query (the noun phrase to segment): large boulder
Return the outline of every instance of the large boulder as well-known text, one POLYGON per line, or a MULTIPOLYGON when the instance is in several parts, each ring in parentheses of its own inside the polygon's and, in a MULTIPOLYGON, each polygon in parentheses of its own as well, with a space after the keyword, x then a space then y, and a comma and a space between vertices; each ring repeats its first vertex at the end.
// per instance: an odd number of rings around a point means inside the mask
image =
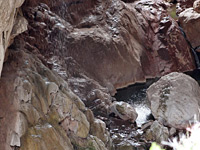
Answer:
POLYGON ((153 116, 162 123, 168 126, 180 129, 187 127, 189 125, 189 121, 193 121, 192 120, 194 116, 199 114, 200 94, 200 88, 197 82, 189 76, 182 73, 173 72, 165 76, 161 77, 161 79, 149 87, 147 91, 148 100, 150 101, 151 109, 153 116))
POLYGON ((180 25, 183 29, 184 30, 187 37, 187 38, 191 44, 193 48, 195 48, 199 46, 200 46, 200 40, 199 42, 200 36, 200 13, 196 12, 192 7, 187 9, 186 10, 181 13, 180 12, 179 19, 180 25))

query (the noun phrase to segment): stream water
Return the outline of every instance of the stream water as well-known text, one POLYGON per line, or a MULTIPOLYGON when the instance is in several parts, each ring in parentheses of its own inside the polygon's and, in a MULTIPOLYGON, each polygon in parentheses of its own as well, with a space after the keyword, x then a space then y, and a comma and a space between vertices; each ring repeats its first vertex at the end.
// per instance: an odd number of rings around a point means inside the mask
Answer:
POLYGON ((149 118, 151 113, 150 106, 150 105, 147 99, 146 91, 148 87, 156 81, 159 79, 150 79, 145 83, 138 83, 130 86, 126 88, 120 89, 118 90, 116 96, 115 94, 115 99, 116 97, 117 101, 124 101, 132 105, 135 109, 138 114, 138 116, 136 122, 138 127, 141 127, 141 125, 148 121, 148 117, 149 118))

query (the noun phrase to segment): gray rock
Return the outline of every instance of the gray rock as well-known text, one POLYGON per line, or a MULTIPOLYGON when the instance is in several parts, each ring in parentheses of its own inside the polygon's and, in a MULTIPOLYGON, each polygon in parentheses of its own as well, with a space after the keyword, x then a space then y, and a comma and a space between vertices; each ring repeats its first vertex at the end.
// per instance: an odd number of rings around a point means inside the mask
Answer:
POLYGON ((159 143, 163 142, 161 141, 165 141, 167 140, 169 136, 169 132, 167 127, 165 127, 158 122, 159 121, 153 121, 155 122, 151 125, 150 130, 149 128, 146 132, 146 139, 151 141, 155 141, 159 143))
POLYGON ((128 120, 134 123, 137 118, 138 115, 134 108, 129 104, 125 102, 121 101, 119 102, 115 101, 110 107, 110 112, 115 114, 115 115, 119 117, 123 120, 127 121, 128 120))
POLYGON ((5 54, 7 49, 10 45, 11 44, 14 37, 19 34, 23 32, 27 29, 27 21, 21 16, 22 17, 17 17, 16 18, 18 11, 15 10, 20 7, 23 4, 24 0, 14 0, 16 1, 9 0, 3 1, 5 0, 1 0, 0 3, 0 21, 1 19, 0 26, 0 76, 1 74, 2 68, 5 57, 5 54), (16 26, 14 30, 14 28, 15 24, 16 26))
POLYGON ((189 120, 193 119, 194 115, 199 113, 200 93, 200 89, 198 83, 193 79, 191 77, 181 73, 174 72, 162 77, 161 79, 149 87, 147 91, 147 95, 149 102, 150 100, 152 114, 155 118, 169 126, 174 128, 181 129, 187 127, 189 120))

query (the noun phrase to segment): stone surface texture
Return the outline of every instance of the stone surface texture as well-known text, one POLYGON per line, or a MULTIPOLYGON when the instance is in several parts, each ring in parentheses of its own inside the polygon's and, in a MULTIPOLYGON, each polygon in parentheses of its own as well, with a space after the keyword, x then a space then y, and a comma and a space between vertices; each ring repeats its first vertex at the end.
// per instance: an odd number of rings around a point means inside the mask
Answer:
POLYGON ((2 70, 3 64, 5 57, 6 54, 5 54, 8 47, 11 44, 14 37, 20 33, 25 32, 23 31, 27 30, 27 22, 19 12, 20 12, 20 6, 23 4, 24 0, 14 0, 16 1, 10 0, 0 0, 0 21, 1 19, 0 26, 0 76, 2 70))
POLYGON ((152 141, 156 141, 157 143, 161 143, 163 141, 167 141, 169 137, 169 132, 167 127, 165 127, 157 121, 154 121, 150 128, 150 130, 149 128, 146 132, 146 139, 152 141))
POLYGON ((186 128, 189 124, 189 122, 193 120, 194 116, 199 114, 200 94, 200 88, 197 82, 189 76, 182 73, 180 73, 174 72, 162 77, 155 83, 148 88, 147 93, 147 94, 149 102, 150 100, 152 113, 155 118, 165 125, 179 129, 181 129, 186 128))
MULTIPOLYGON (((118 0, 113 1, 109 0, 96 1, 88 0, 75 3, 68 1, 58 2, 54 5, 49 2, 45 4, 36 5, 37 1, 28 2, 23 6, 23 11, 29 23, 29 31, 22 35, 20 41, 24 41, 22 45, 29 51, 37 53, 44 62, 57 71, 70 82, 70 87, 75 88, 74 82, 79 82, 75 84, 83 84, 87 77, 79 77, 84 74, 91 79, 99 82, 101 86, 106 87, 111 94, 115 94, 116 88, 124 87, 135 82, 144 82, 146 78, 160 76, 173 71, 187 71, 195 68, 192 56, 188 45, 179 29, 178 25, 168 14, 164 2, 160 0, 154 1, 141 0, 132 3, 128 3, 118 0), (41 30, 41 34, 37 33, 41 30), (83 80, 77 80, 81 78, 83 80)), ((79 95, 80 87, 76 90, 79 95)), ((88 90, 88 85, 86 85, 88 90)), ((81 91, 80 93, 85 93, 81 91)))
POLYGON ((200 34, 200 27, 199 29, 200 23, 200 13, 196 12, 193 8, 189 8, 185 10, 181 13, 180 12, 179 19, 180 25, 183 29, 184 30, 187 37, 193 48, 198 47, 196 46, 200 46, 200 40, 199 42, 200 34))
MULTIPOLYGON (((85 113, 87 109, 84 104, 69 88, 67 83, 63 79, 56 75, 41 63, 41 61, 35 57, 22 51, 10 52, 9 60, 5 63, 0 82, 0 122, 1 126, 0 131, 0 149, 5 150, 11 150, 18 147, 22 150, 42 150, 57 149, 62 150, 83 149, 99 147, 98 150, 106 150, 105 144, 99 139, 89 134, 91 123, 95 124, 95 120, 90 123, 87 119, 85 113)), ((103 132, 99 132, 97 136, 106 138, 105 142, 109 141, 109 135, 104 135, 107 131, 104 124, 102 124, 103 132)))
MULTIPOLYGON (((145 82, 147 78, 159 77, 171 72, 176 71, 182 72, 192 70, 196 67, 188 44, 182 34, 176 21, 168 15, 167 8, 163 0, 59 0, 14 0, 0 0, 0 73, 4 62, 2 74, 0 80, 0 150, 11 150, 15 149, 24 150, 47 150, 51 149, 68 150, 81 150, 85 149, 106 150, 112 148, 112 143, 105 122, 94 117, 104 118, 108 119, 109 108, 113 107, 114 112, 123 119, 118 119, 124 124, 124 120, 136 121, 137 115, 133 108, 125 110, 124 108, 129 108, 129 104, 123 103, 122 107, 116 106, 112 96, 116 93, 116 89, 124 87, 137 82, 145 82)), ((192 105, 199 103, 195 96, 199 96, 197 91, 196 84, 191 81, 191 87, 187 86, 195 98, 190 100, 192 105), (195 89, 190 89, 194 85, 195 89)), ((183 121, 188 120, 196 111, 196 106, 191 105, 192 112, 185 112, 186 116, 183 117, 183 121)), ((167 124, 174 126, 174 120, 169 120, 167 124)), ((188 100, 186 95, 182 100, 185 105, 188 100)), ((180 84, 187 79, 180 78, 180 84)), ((179 116, 179 109, 175 109, 179 116)), ((182 127, 182 122, 177 124, 182 127)), ((159 117, 163 118, 162 112, 159 117)), ((179 107, 178 103, 175 107, 179 107)))
POLYGON ((129 104, 125 102, 121 101, 119 102, 113 102, 111 106, 110 107, 110 113, 114 113, 115 115, 123 120, 127 121, 131 121, 133 124, 137 118, 138 115, 135 109, 129 104))

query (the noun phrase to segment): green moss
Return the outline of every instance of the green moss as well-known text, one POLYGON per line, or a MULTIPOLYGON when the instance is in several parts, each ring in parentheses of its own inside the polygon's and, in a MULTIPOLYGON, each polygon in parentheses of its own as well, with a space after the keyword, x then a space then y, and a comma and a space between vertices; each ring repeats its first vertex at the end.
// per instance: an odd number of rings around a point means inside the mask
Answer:
POLYGON ((177 20, 178 18, 178 16, 176 14, 176 5, 173 5, 172 7, 168 9, 168 13, 173 19, 177 20))

